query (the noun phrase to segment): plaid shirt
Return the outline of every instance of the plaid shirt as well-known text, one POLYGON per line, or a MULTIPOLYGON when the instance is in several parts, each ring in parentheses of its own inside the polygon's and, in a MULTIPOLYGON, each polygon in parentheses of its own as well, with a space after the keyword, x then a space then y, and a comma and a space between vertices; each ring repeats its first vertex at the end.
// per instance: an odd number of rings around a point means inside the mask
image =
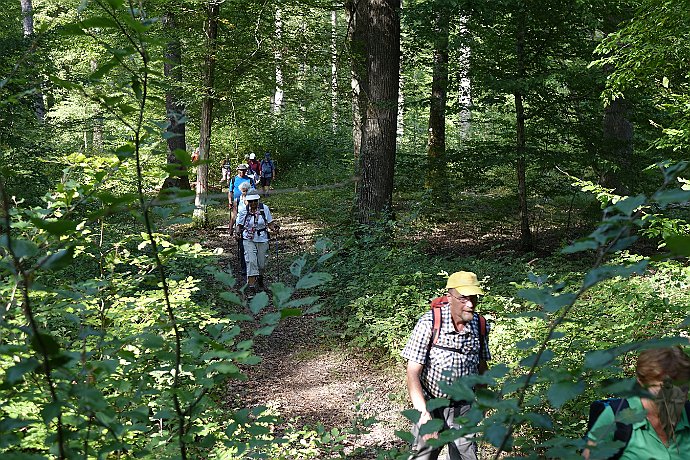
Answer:
MULTIPOLYGON (((418 321, 406 345, 401 353, 402 357, 414 362, 424 365, 421 376, 421 382, 425 398, 450 398, 439 387, 438 382, 443 381, 450 384, 459 377, 478 373, 480 347, 479 342, 480 328, 478 315, 474 314, 472 321, 465 325, 461 332, 456 331, 451 318, 450 307, 447 305, 442 307, 442 316, 441 329, 437 343, 429 349, 433 331, 433 318, 432 311, 426 312, 418 321)), ((488 335, 491 327, 487 321, 482 360, 487 361, 491 359, 488 344, 488 335)))

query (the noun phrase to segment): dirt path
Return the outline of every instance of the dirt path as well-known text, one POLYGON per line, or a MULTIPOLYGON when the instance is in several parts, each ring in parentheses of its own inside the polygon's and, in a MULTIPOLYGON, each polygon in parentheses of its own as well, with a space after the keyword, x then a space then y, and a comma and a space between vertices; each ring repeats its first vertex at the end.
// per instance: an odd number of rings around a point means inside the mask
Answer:
MULTIPOLYGON (((364 453, 352 458, 376 458, 374 451, 377 447, 387 448, 403 446, 393 431, 407 427, 407 421, 399 414, 407 405, 404 389, 404 369, 373 365, 370 358, 355 355, 337 335, 328 330, 327 324, 310 315, 285 319, 271 336, 256 338, 255 351, 262 359, 261 363, 246 370, 248 380, 244 382, 234 381, 228 384, 226 398, 228 405, 240 401, 247 407, 265 405, 278 412, 287 425, 313 427, 320 422, 326 429, 351 427, 355 420, 375 417, 379 422, 370 427, 370 433, 349 437, 346 452, 356 447, 364 448, 364 453)), ((270 254, 266 277, 268 282, 288 281, 288 266, 295 258, 311 247, 316 229, 298 218, 280 216, 281 231, 278 256, 270 254)), ((209 246, 225 248, 226 253, 220 263, 237 269, 234 241, 230 241, 227 230, 216 229, 205 232, 206 241, 209 246)))

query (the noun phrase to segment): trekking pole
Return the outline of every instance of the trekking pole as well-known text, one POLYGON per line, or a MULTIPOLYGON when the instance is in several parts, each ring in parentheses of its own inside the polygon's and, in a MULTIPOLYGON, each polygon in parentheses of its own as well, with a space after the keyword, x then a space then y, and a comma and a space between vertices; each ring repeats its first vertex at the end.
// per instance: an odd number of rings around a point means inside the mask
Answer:
POLYGON ((276 282, 280 282, 280 268, 278 256, 279 254, 279 247, 278 243, 277 232, 274 233, 276 233, 276 237, 274 242, 275 250, 275 261, 277 273, 276 274, 276 282))

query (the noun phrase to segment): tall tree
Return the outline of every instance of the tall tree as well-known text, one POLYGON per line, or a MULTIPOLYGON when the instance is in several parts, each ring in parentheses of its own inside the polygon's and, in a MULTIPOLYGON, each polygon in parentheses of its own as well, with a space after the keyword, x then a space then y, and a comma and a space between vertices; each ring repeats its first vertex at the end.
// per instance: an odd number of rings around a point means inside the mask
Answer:
MULTIPOLYGON (((25 39, 31 39, 34 34, 34 30, 33 9, 32 0, 21 0, 22 20, 23 32, 25 39)), ((46 109, 39 81, 36 85, 34 96, 34 109, 36 117, 42 123, 45 119, 46 109)))
POLYGON ((361 181, 357 195, 357 218, 360 223, 370 223, 384 212, 391 210, 396 149, 396 131, 400 60, 400 0, 368 0, 368 19, 366 39, 366 60, 368 96, 366 106, 366 119, 363 126, 360 162, 361 181))
POLYGON ((279 5, 275 10, 274 23, 276 44, 274 50, 274 57, 275 61, 274 65, 275 73, 275 89, 271 101, 271 112, 274 114, 279 114, 283 108, 284 100, 283 61, 283 53, 282 46, 283 26, 282 11, 279 5))
POLYGON ((182 64, 181 60, 182 56, 181 42, 179 36, 175 17, 173 11, 167 11, 163 16, 163 24, 168 33, 164 65, 164 75, 171 83, 166 87, 165 102, 166 114, 168 122, 167 133, 167 144, 168 148, 167 159, 169 177, 164 180, 163 188, 173 187, 188 190, 190 187, 187 169, 177 157, 176 151, 186 151, 186 135, 185 106, 180 93, 180 88, 183 78, 182 64))
POLYGON ((220 9, 220 3, 215 0, 210 0, 207 4, 207 19, 205 24, 206 46, 206 55, 202 71, 202 77, 204 93, 202 101, 200 127, 199 153, 197 171, 197 178, 194 217, 198 222, 206 223, 207 219, 206 207, 207 203, 209 166, 208 161, 210 151, 214 96, 214 83, 218 29, 218 21, 220 9))
POLYGON ((351 74, 353 133, 353 145, 356 176, 360 176, 359 161, 362 144, 362 136, 363 124, 366 117, 366 96, 368 92, 368 82, 366 77, 368 12, 366 1, 354 0, 347 0, 346 5, 348 17, 348 43, 350 48, 351 68, 351 74))
POLYGON ((451 11, 446 2, 434 2, 432 11, 433 17, 433 43, 432 83, 429 112, 428 137, 428 145, 427 149, 428 163, 426 182, 427 188, 431 189, 433 199, 437 202, 446 194, 443 193, 447 183, 446 177, 446 106, 448 83, 449 31, 451 11))

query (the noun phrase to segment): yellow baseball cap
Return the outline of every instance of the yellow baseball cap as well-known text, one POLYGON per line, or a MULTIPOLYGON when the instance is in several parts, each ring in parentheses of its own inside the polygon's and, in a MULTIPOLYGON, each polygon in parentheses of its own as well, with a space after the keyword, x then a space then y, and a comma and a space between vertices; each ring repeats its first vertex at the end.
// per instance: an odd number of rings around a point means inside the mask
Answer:
POLYGON ((451 274, 447 280, 446 289, 454 289, 461 295, 479 295, 484 293, 479 284, 476 274, 472 272, 461 271, 451 274))

